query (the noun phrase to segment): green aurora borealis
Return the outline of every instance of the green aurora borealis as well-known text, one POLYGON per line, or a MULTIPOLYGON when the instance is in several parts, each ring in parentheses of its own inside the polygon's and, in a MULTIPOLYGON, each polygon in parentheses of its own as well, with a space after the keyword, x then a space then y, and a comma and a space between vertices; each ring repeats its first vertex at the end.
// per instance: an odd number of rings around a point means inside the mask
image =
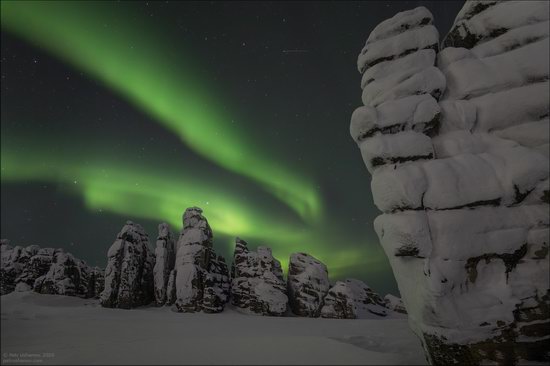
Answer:
MULTIPOLYGON (((397 292, 391 271, 371 224, 378 213, 371 200, 368 174, 348 130, 350 114, 360 102, 360 77, 355 68, 356 55, 375 22, 417 5, 400 2, 320 2, 315 4, 284 2, 213 2, 1 1, 2 53, 1 164, 2 202, 2 235, 17 245, 61 246, 96 265, 104 266, 105 252, 127 217, 143 224, 153 242, 156 223, 169 222, 175 234, 181 229, 181 216, 186 207, 201 206, 214 232, 216 249, 230 260, 236 235, 248 241, 252 247, 269 245, 286 270, 291 252, 308 252, 326 263, 331 278, 359 277, 380 292, 397 292)), ((449 23, 457 10, 434 2, 431 7, 449 8, 449 23)))
POLYGON ((208 85, 186 70, 193 70, 192 63, 180 57, 169 58, 170 50, 162 47, 162 43, 155 40, 155 31, 144 32, 138 23, 123 18, 118 20, 108 8, 108 3, 24 1, 20 2, 2 2, 2 26, 31 42, 50 51, 57 56, 89 72, 176 134, 193 150, 225 168, 253 179, 294 209, 305 218, 314 219, 320 215, 320 200, 310 181, 293 171, 287 170, 283 163, 270 158, 269 152, 250 147, 250 139, 241 131, 231 127, 229 117, 215 107, 217 104, 206 91, 208 85), (104 26, 105 22, 118 25, 115 30, 104 26), (130 40, 140 39, 138 44, 129 46, 130 40), (104 19, 110 15, 112 19, 104 19))

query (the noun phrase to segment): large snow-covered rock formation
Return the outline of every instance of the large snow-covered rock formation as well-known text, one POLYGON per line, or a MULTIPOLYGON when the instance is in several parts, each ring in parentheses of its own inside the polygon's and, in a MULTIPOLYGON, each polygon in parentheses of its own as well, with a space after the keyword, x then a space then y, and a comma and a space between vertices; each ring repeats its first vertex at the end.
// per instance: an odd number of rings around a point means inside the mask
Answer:
POLYGON ((140 225, 128 220, 126 224, 118 234, 116 239, 108 251, 108 262, 105 271, 105 280, 104 289, 100 297, 102 306, 127 309, 151 303, 154 298, 153 269, 154 265, 154 256, 149 247, 148 236, 140 225))
POLYGON ((321 310, 321 317, 327 318, 348 319, 357 319, 383 317, 389 313, 384 300, 362 281, 354 279, 347 279, 343 281, 337 281, 335 285, 331 287, 324 299, 324 304, 321 310))
POLYGON ((323 304, 323 300, 328 292, 330 286, 327 267, 321 262, 309 254, 303 253, 295 253, 290 256, 288 275, 288 294, 290 307, 293 313, 300 316, 311 317, 319 317, 323 304))
POLYGON ((229 297, 230 283, 228 268, 223 257, 216 254, 213 249, 213 234, 207 220, 202 214, 202 210, 197 207, 191 207, 186 210, 183 216, 183 229, 177 243, 177 251, 174 272, 169 275, 168 283, 169 301, 175 300, 174 307, 178 312, 194 312, 201 311, 213 313, 222 311, 229 297))
POLYGON ((234 253, 233 263, 231 273, 232 277, 231 294, 231 301, 233 305, 252 313, 263 315, 283 316, 286 311, 288 303, 288 298, 286 294, 286 284, 283 279, 283 274, 280 262, 273 256, 270 248, 262 246, 258 247, 256 251, 250 251, 247 246, 247 242, 237 237, 234 253))
POLYGON ((549 233, 549 1, 467 1, 438 52, 439 38, 429 11, 422 7, 401 13, 379 24, 371 33, 358 59, 363 103, 352 115, 350 131, 372 176, 371 187, 375 204, 384 213, 375 220, 375 228, 392 267, 413 329, 421 339, 431 364, 516 364, 550 361, 550 310, 548 245, 549 233))

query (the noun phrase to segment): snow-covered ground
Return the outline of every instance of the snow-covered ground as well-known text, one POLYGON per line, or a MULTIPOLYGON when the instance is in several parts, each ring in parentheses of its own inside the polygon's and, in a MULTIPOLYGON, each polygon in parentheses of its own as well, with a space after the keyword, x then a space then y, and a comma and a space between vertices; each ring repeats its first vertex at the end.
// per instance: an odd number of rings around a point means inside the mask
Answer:
POLYGON ((29 292, 15 292, 1 297, 1 334, 2 364, 201 364, 347 364, 426 364, 420 342, 408 327, 406 318, 349 320, 288 317, 265 317, 241 314, 230 307, 220 314, 190 314, 174 313, 168 308, 153 307, 127 310, 101 308, 96 300, 54 295, 41 295, 29 292))

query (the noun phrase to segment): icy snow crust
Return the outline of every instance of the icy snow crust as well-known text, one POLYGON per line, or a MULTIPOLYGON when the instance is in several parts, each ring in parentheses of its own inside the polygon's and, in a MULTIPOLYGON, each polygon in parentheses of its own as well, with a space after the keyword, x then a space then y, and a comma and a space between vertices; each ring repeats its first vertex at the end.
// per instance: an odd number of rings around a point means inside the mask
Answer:
POLYGON ((96 300, 86 300, 64 296, 15 292, 1 297, 1 352, 39 354, 43 352, 53 353, 54 357, 44 358, 42 364, 70 365, 87 364, 114 364, 137 365, 143 364, 206 365, 222 364, 251 365, 273 364, 346 365, 397 365, 426 364, 420 344, 408 327, 405 318, 390 318, 342 320, 316 318, 251 316, 240 313, 230 306, 221 314, 175 313, 168 307, 144 307, 127 311, 101 308, 96 300))
POLYGON ((549 360, 549 266, 548 262, 549 192, 549 54, 548 1, 467 1, 445 41, 445 47, 434 59, 429 53, 439 49, 425 46, 434 41, 432 27, 418 22, 429 11, 416 9, 399 14, 375 27, 357 60, 362 73, 363 103, 351 116, 350 132, 359 147, 366 166, 372 175, 371 187, 375 204, 384 213, 375 220, 375 228, 392 266, 413 328, 423 341, 428 358, 435 364, 517 363, 549 360))

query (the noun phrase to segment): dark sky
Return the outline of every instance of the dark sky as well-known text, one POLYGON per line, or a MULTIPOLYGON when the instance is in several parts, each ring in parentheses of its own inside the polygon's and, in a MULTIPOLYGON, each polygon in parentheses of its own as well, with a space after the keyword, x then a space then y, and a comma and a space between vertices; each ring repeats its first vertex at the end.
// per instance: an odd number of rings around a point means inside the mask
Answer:
POLYGON ((249 241, 251 247, 268 244, 286 267, 290 252, 306 251, 327 263, 332 279, 359 277, 380 293, 396 292, 394 278, 372 227, 377 213, 370 192, 370 177, 348 132, 350 114, 361 102, 360 78, 355 60, 373 26, 397 13, 423 4, 433 12, 439 32, 444 36, 464 1, 276 2, 123 2, 78 3, 2 4, 1 61, 1 236, 16 245, 38 244, 45 247, 62 247, 93 265, 105 266, 106 252, 127 218, 143 224, 153 244, 158 222, 169 221, 175 233, 181 229, 181 215, 187 206, 202 206, 214 232, 216 250, 229 258, 236 234, 249 241))

